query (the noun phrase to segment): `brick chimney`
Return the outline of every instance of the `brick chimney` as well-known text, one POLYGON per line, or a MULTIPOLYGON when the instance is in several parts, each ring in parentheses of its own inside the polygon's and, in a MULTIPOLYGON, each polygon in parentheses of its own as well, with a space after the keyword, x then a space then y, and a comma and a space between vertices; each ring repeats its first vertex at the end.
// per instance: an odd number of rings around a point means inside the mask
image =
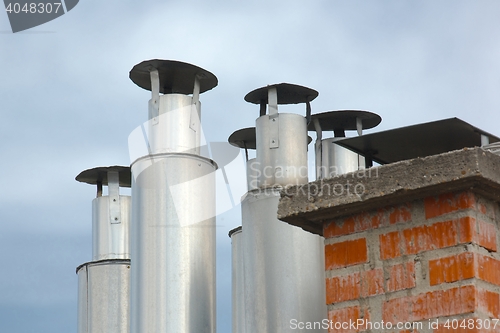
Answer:
POLYGON ((474 148, 394 163, 282 190, 278 213, 279 219, 325 237, 326 301, 328 308, 328 320, 329 332, 459 332, 500 332, 500 256, 498 251, 500 220, 500 157, 478 148, 474 148))

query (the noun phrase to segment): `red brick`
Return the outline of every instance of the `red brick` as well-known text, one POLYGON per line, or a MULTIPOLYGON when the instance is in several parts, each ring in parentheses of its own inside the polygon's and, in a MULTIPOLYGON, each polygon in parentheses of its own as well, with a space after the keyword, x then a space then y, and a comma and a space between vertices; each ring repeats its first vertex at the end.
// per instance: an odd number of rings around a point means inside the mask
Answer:
POLYGON ((354 218, 348 218, 343 220, 337 221, 335 220, 323 225, 323 235, 325 238, 329 238, 337 236, 350 234, 356 232, 356 223, 354 218))
POLYGON ((500 261, 496 259, 481 255, 478 254, 478 267, 477 274, 480 279, 496 285, 500 285, 500 261))
POLYGON ((496 228, 493 224, 485 222, 478 220, 477 223, 477 228, 478 228, 475 240, 478 244, 484 247, 489 250, 497 252, 496 235, 496 228))
POLYGON ((384 277, 382 269, 374 269, 372 270, 365 271, 361 273, 361 296, 366 297, 385 293, 384 292, 384 277))
POLYGON ((430 226, 420 226, 410 229, 403 230, 403 233, 405 249, 405 254, 414 254, 429 250, 447 247, 457 244, 457 235, 455 226, 452 220, 444 222, 436 223, 430 226))
POLYGON ((401 205, 394 208, 394 209, 389 215, 389 223, 391 224, 395 224, 397 223, 410 221, 412 217, 411 214, 411 206, 408 202, 408 204, 401 205))
POLYGON ((360 298, 361 292, 360 273, 355 273, 350 275, 331 278, 326 278, 326 304, 332 304, 349 300, 360 298))
POLYGON ((406 254, 415 254, 426 251, 441 248, 452 246, 457 244, 457 229, 454 221, 438 222, 430 226, 419 226, 403 230, 402 232, 398 231, 380 235, 380 251, 382 259, 394 258, 406 254))
POLYGON ((441 258, 429 261, 429 269, 430 285, 435 285, 443 283, 448 283, 461 280, 468 279, 475 277, 474 253, 461 253, 461 254, 444 258, 441 258))
POLYGON ((431 292, 421 295, 416 296, 414 307, 413 305, 412 321, 416 321, 424 319, 474 312, 475 306, 475 290, 474 286, 463 286, 442 291, 442 290, 431 292))
POLYGON ((474 286, 464 286, 445 290, 440 290, 423 294, 398 298, 387 301, 383 304, 383 320, 395 323, 400 322, 417 321, 444 316, 448 316, 474 312, 476 298, 474 286))
MULTIPOLYGON (((477 303, 476 305, 479 310, 491 318, 495 318, 500 319, 500 295, 497 293, 481 289, 477 291, 477 303)), ((500 332, 500 326, 499 329, 500 332)))
POLYGON ((356 215, 343 219, 333 221, 329 223, 324 226, 323 234, 325 238, 328 238, 337 236, 350 234, 363 231, 370 229, 378 228, 381 224, 383 212, 384 211, 380 210, 373 214, 363 213, 356 215))
POLYGON ((397 232, 391 232, 386 234, 382 234, 379 236, 380 250, 380 255, 382 260, 398 257, 404 254, 403 253, 401 247, 401 237, 400 232, 396 231, 397 232))
POLYGON ((415 267, 414 262, 408 262, 406 263, 400 264, 388 267, 387 269, 389 278, 387 281, 386 292, 392 292, 400 290, 412 288, 416 286, 415 277, 415 267))
POLYGON ((487 212, 487 208, 486 205, 485 205, 481 203, 482 204, 478 204, 479 211, 483 214, 485 214, 486 216, 487 212))
POLYGON ((495 251, 497 250, 496 237, 496 227, 492 224, 485 222, 479 220, 479 221, 471 217, 465 217, 458 220, 459 238, 459 243, 468 243, 473 242, 488 249, 488 250, 495 251))
POLYGON ((476 202, 474 194, 471 192, 461 192, 459 193, 448 193, 435 197, 429 197, 424 199, 425 213, 426 219, 435 217, 452 212, 464 209, 475 209, 475 204, 476 202))
POLYGON ((475 277, 487 282, 500 286, 500 260, 479 254, 468 252, 453 256, 431 260, 429 262, 429 267, 430 285, 435 285, 443 283, 448 283, 473 278, 475 277))
POLYGON ((378 228, 392 224, 406 222, 411 220, 411 205, 410 203, 393 207, 391 206, 371 212, 365 212, 342 219, 338 219, 324 224, 323 233, 324 237, 327 238, 335 237, 364 231, 378 228))
POLYGON ((468 243, 473 242, 475 233, 475 219, 470 217, 466 217, 458 220, 458 225, 459 243, 468 243))
POLYGON ((384 293, 383 284, 383 273, 382 269, 375 269, 373 270, 365 271, 348 275, 335 277, 326 279, 326 304, 331 304, 375 295, 384 293))
POLYGON ((397 298, 386 301, 383 304, 383 309, 382 318, 384 322, 393 322, 391 323, 400 322, 408 322, 411 317, 411 307, 414 297, 410 296, 407 297, 397 298))
POLYGON ((489 223, 481 221, 476 222, 475 218, 469 217, 465 217, 454 220, 435 223, 429 226, 423 225, 401 231, 390 232, 379 236, 381 260, 388 259, 410 254, 416 254, 421 252, 453 246, 458 244, 474 242, 492 251, 496 251, 497 247, 496 242, 496 231, 495 226, 489 223))
POLYGON ((367 254, 367 244, 365 238, 359 238, 361 239, 352 240, 331 244, 325 246, 325 269, 327 270, 350 266, 358 264, 367 262, 368 255, 367 254))
POLYGON ((335 328, 335 324, 340 325, 345 323, 349 324, 351 322, 357 322, 358 319, 370 320, 370 316, 368 311, 364 311, 358 306, 349 307, 335 310, 328 311, 328 318, 330 322, 330 326, 327 332, 344 333, 352 333, 361 331, 364 327, 359 327, 356 329, 349 329, 351 328, 344 329, 340 326, 337 328, 335 328))

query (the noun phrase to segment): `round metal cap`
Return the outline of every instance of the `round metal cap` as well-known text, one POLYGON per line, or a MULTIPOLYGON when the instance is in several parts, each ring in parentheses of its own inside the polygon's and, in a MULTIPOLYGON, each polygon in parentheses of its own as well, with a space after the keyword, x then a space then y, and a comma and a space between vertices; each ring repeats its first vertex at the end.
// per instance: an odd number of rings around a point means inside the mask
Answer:
POLYGON ((134 66, 130 72, 129 76, 132 81, 140 87, 145 89, 151 91, 151 86, 150 71, 154 69, 158 69, 160 84, 160 93, 166 94, 171 93, 192 94, 193 92, 195 77, 198 77, 200 85, 200 94, 217 86, 218 81, 215 75, 206 70, 191 64, 177 61, 155 59, 142 62, 134 66))
POLYGON ((233 229, 229 231, 228 236, 231 238, 233 234, 238 232, 241 231, 242 231, 242 226, 240 226, 238 227, 233 229))
MULTIPOLYGON (((368 111, 352 110, 340 110, 338 111, 331 111, 315 114, 311 116, 312 120, 316 119, 318 119, 321 126, 322 131, 349 130, 356 130, 356 119, 360 118, 362 122, 362 129, 369 129, 378 125, 382 119, 379 115, 368 111)), ((315 131, 314 122, 311 121, 308 126, 308 131, 315 131)))
POLYGON ((245 101, 255 104, 261 104, 261 102, 268 103, 268 89, 274 87, 277 89, 278 104, 292 104, 305 103, 314 100, 319 94, 316 90, 298 85, 286 83, 280 83, 266 86, 252 91, 245 96, 245 101))
POLYGON ((108 167, 98 167, 90 169, 85 170, 78 174, 75 179, 80 182, 95 185, 99 182, 103 185, 108 185, 107 172, 110 171, 119 171, 119 186, 124 187, 131 187, 131 171, 130 167, 126 166, 110 166, 108 167))
POLYGON ((256 149, 256 131, 255 127, 250 127, 248 128, 241 129, 234 132, 229 136, 228 141, 233 146, 240 148, 252 149, 256 149))

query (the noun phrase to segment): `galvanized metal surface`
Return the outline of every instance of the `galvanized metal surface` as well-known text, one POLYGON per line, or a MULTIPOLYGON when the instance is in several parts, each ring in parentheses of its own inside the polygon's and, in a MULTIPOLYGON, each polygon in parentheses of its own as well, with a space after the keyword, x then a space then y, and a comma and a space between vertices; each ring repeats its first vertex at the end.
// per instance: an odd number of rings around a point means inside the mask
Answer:
POLYGON ((132 81, 140 87, 147 90, 152 90, 150 75, 150 71, 157 70, 159 73, 159 92, 163 94, 178 93, 187 95, 193 93, 195 81, 197 77, 200 82, 200 94, 217 86, 218 81, 214 74, 202 68, 191 64, 178 61, 154 59, 141 62, 134 66, 130 72, 129 76, 132 81))
MULTIPOLYGON (((247 168, 249 191, 242 202, 242 232, 232 237, 241 248, 233 248, 237 257, 241 252, 244 262, 233 262, 233 286, 235 293, 233 333, 249 332, 270 333, 292 332, 293 321, 304 322, 320 322, 328 317, 325 302, 324 244, 322 237, 316 236, 277 220, 277 207, 280 195, 278 188, 290 185, 303 184, 308 182, 307 161, 307 146, 308 142, 306 118, 296 114, 278 113, 277 105, 306 102, 308 112, 310 112, 309 102, 317 96, 312 89, 288 84, 279 84, 258 89, 248 94, 244 99, 250 102, 261 104, 261 115, 256 121, 256 159, 248 161, 247 168), (265 114, 265 103, 268 103, 269 114, 265 114), (244 297, 244 303, 237 299, 242 293, 244 297)), ((324 330, 313 330, 310 332, 324 332, 324 330)))
POLYGON ((77 268, 76 272, 78 277, 78 284, 77 307, 77 333, 88 333, 88 297, 88 284, 87 271, 87 267, 85 264, 77 268))
POLYGON ((130 260, 129 245, 130 196, 120 196, 119 189, 120 185, 130 187, 130 167, 114 166, 89 169, 77 175, 76 180, 97 185, 97 196, 92 203, 92 255, 93 261, 77 267, 78 281, 78 333, 86 333, 106 332, 113 333, 129 333, 130 260), (108 185, 108 196, 102 196, 102 185, 108 185))
POLYGON ((318 168, 320 172, 317 176, 318 179, 330 178, 339 175, 359 170, 365 167, 365 158, 350 150, 336 144, 337 138, 330 138, 321 140, 321 166, 318 168))
POLYGON ((198 156, 186 154, 161 154, 153 156, 146 156, 135 161, 132 167, 133 178, 132 195, 132 229, 131 258, 133 262, 131 281, 131 333, 161 332, 184 333, 215 332, 215 200, 215 164, 210 160, 198 156))
POLYGON ((103 260, 105 261, 90 262, 80 266, 77 270, 79 284, 78 289, 78 333, 129 333, 129 307, 130 285, 130 260, 103 260))
POLYGON ((130 259, 129 243, 130 213, 131 200, 130 196, 119 195, 120 223, 116 223, 115 218, 110 215, 110 205, 114 199, 109 196, 103 196, 95 198, 92 202, 92 257, 93 261, 107 259, 130 259))
POLYGON ((254 158, 248 160, 246 166, 247 186, 247 190, 250 191, 258 188, 259 181, 258 176, 260 172, 259 165, 260 164, 256 163, 256 158, 254 158))
POLYGON ((500 142, 498 142, 494 143, 485 145, 482 146, 483 149, 489 151, 493 153, 493 154, 500 155, 500 142))
POLYGON ((202 135, 200 121, 200 102, 196 106, 193 102, 192 97, 186 95, 176 94, 169 94, 159 96, 159 116, 157 117, 150 113, 149 120, 143 126, 145 133, 140 133, 140 139, 144 141, 143 134, 146 138, 145 149, 138 157, 141 157, 149 154, 176 153, 180 152, 184 153, 199 154, 202 135))
MULTIPOLYGON (((233 146, 244 149, 256 149, 256 131, 255 127, 249 127, 251 128, 246 128, 238 130, 234 132, 229 136, 228 141, 233 146)), ((308 136, 308 145, 312 141, 312 137, 308 136)))
POLYGON ((363 129, 368 129, 377 126, 381 121, 381 117, 371 112, 355 110, 342 110, 325 112, 313 115, 311 123, 308 126, 308 131, 316 131, 317 137, 315 146, 316 178, 321 179, 333 177, 342 174, 355 171, 364 168, 366 162, 364 157, 338 145, 334 142, 345 136, 345 130, 356 130, 358 135, 362 135, 363 129), (323 131, 333 131, 336 138, 323 139, 323 131))
POLYGON ((130 78, 138 85, 148 90, 154 88, 149 105, 149 119, 134 137, 133 144, 143 142, 143 146, 136 147, 132 159, 132 223, 131 258, 134 263, 131 279, 131 333, 168 332, 182 333, 215 332, 215 162, 199 156, 202 137, 200 121, 201 109, 199 94, 216 86, 218 81, 213 74, 196 66, 175 61, 151 60, 135 66, 130 73, 130 78), (157 117, 154 103, 157 98, 159 102, 157 117))
POLYGON ((232 333, 245 333, 245 319, 246 315, 245 298, 244 262, 244 254, 242 250, 242 226, 234 229, 229 232, 229 237, 231 238, 232 248, 232 333))
POLYGON ((279 185, 285 186, 287 185, 304 184, 308 182, 307 165, 307 147, 308 139, 306 127, 306 119, 299 115, 282 113, 272 116, 266 115, 259 117, 256 121, 256 144, 257 148, 256 155, 258 186, 262 188, 270 186, 279 185), (276 139, 278 147, 272 143, 276 139))
MULTIPOLYGON (((308 233, 301 229, 279 221, 276 212, 280 195, 278 189, 267 188, 249 192, 242 203, 242 244, 241 251, 244 255, 244 290, 245 300, 243 314, 237 312, 235 316, 245 321, 244 330, 233 332, 238 333, 244 332, 277 333, 292 332, 291 320, 296 320, 300 322, 320 322, 328 317, 325 302, 324 241, 322 237, 308 233)), ((317 329, 306 332, 325 332, 325 330, 317 329)), ((238 288, 240 282, 236 281, 232 288, 238 288)))

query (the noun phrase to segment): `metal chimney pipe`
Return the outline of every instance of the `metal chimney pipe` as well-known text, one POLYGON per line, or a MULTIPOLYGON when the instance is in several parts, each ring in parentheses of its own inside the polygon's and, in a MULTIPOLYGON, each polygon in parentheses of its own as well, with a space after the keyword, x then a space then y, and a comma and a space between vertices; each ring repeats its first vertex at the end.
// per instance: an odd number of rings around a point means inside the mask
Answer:
POLYGON ((256 150, 256 127, 250 127, 248 128, 241 129, 232 133, 228 139, 229 143, 234 146, 245 150, 246 162, 247 191, 249 191, 258 188, 258 179, 260 172, 257 166, 256 158, 249 159, 248 154, 248 150, 256 150))
POLYGON ((240 226, 228 232, 231 239, 232 247, 232 332, 245 333, 245 297, 244 289, 245 291, 244 268, 244 255, 242 251, 242 227, 240 226))
POLYGON ((217 79, 212 73, 193 65, 181 62, 164 60, 149 60, 136 65, 130 72, 130 79, 142 88, 153 91, 149 105, 149 119, 142 129, 145 140, 143 153, 132 157, 132 231, 131 256, 133 263, 131 275, 131 333, 215 333, 216 310, 215 283, 215 171, 217 167, 213 161, 200 155, 201 131, 199 94, 217 86, 217 79))
POLYGON ((312 120, 308 127, 308 131, 314 131, 318 134, 315 146, 316 164, 316 178, 321 179, 333 177, 338 175, 356 171, 372 165, 371 161, 360 155, 335 143, 339 140, 345 139, 345 130, 356 130, 358 135, 362 135, 362 130, 372 128, 378 125, 381 121, 381 117, 374 113, 366 111, 350 110, 344 110, 340 111, 331 111, 312 115, 312 120), (335 137, 323 139, 322 131, 333 131, 335 137))
POLYGON ((92 244, 93 252, 92 261, 81 265, 76 270, 78 277, 78 333, 95 333, 99 332, 120 333, 129 333, 129 301, 130 269, 129 242, 130 196, 119 195, 119 186, 130 187, 130 167, 114 166, 111 167, 101 167, 83 171, 76 177, 77 181, 97 185, 97 196, 92 202, 92 244), (108 196, 102 196, 102 185, 108 185, 108 196))
MULTIPOLYGON (((238 306, 242 303, 233 304, 233 318, 239 318, 244 321, 244 325, 238 325, 233 333, 253 332, 266 333, 282 333, 291 331, 294 320, 304 322, 319 322, 327 317, 325 298, 323 238, 277 220, 277 208, 281 189, 288 185, 303 184, 307 183, 307 123, 306 118, 296 114, 278 113, 278 104, 306 103, 308 116, 310 112, 309 103, 319 94, 315 91, 305 87, 283 83, 265 87, 252 91, 245 97, 246 101, 260 105, 261 115, 256 121, 256 159, 252 164, 253 171, 248 174, 249 181, 257 177, 257 185, 251 187, 242 202, 241 252, 243 253, 244 307, 238 306), (269 114, 265 114, 267 105, 269 114)), ((233 285, 237 294, 241 294, 241 283, 233 285)), ((240 264, 234 272, 238 277, 238 271, 240 264)), ((310 332, 325 332, 321 329, 310 332)))

